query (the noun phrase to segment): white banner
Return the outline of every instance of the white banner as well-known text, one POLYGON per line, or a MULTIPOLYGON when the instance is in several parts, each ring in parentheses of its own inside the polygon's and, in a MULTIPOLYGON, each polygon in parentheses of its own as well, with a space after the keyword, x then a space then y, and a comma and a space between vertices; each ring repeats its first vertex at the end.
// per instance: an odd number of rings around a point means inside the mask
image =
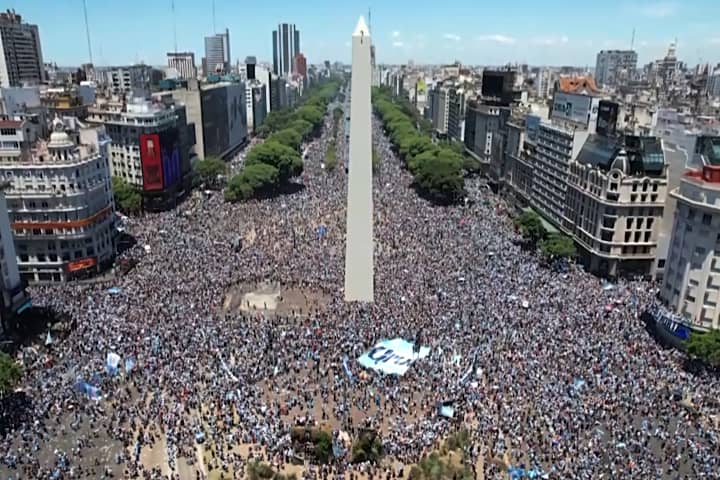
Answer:
POLYGON ((419 358, 424 358, 428 356, 430 352, 430 347, 420 347, 419 352, 414 351, 413 344, 401 338, 397 338, 390 340, 383 340, 379 342, 370 350, 361 356, 358 361, 363 367, 368 368, 388 374, 400 375, 404 375, 412 363, 419 358))

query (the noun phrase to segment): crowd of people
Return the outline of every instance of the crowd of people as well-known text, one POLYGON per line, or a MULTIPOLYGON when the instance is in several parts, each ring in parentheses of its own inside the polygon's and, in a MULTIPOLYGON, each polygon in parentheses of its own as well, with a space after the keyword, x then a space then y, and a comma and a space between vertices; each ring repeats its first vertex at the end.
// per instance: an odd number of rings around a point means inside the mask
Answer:
POLYGON ((126 227, 138 244, 121 255, 138 261, 128 274, 108 282, 32 287, 33 301, 69 315, 76 327, 64 338, 22 349, 23 391, 32 401, 30 417, 2 437, 0 477, 14 480, 44 478, 205 478, 212 469, 224 472, 224 478, 243 478, 249 461, 260 457, 281 472, 296 455, 289 431, 297 423, 318 422, 352 435, 368 425, 379 431, 387 461, 377 466, 351 464, 347 455, 328 466, 307 467, 303 478, 396 477, 434 448, 451 432, 464 426, 472 433, 468 459, 478 478, 506 478, 508 464, 560 479, 677 479, 720 478, 719 383, 716 378, 685 373, 680 354, 658 347, 637 317, 656 292, 650 283, 618 282, 612 290, 577 267, 561 274, 540 264, 536 255, 523 249, 501 202, 475 179, 467 180, 468 201, 461 206, 437 207, 418 197, 377 121, 373 125, 373 140, 381 161, 374 175, 375 301, 371 304, 348 304, 343 301, 347 146, 342 127, 337 141, 339 167, 329 172, 321 164, 331 137, 331 113, 321 137, 307 146, 300 192, 241 204, 225 204, 220 193, 192 198, 173 211, 128 219, 126 227), (273 282, 285 288, 321 290, 325 300, 307 310, 287 315, 267 310, 225 311, 224 300, 231 287, 273 282), (431 348, 428 357, 416 360, 402 377, 363 370, 356 360, 380 339, 404 338, 431 348), (455 419, 437 415, 439 401, 455 405, 455 419), (163 462, 149 464, 146 451, 160 448, 163 462), (117 372, 107 367, 108 352, 121 358, 117 372), (242 248, 233 247, 242 236, 242 248))

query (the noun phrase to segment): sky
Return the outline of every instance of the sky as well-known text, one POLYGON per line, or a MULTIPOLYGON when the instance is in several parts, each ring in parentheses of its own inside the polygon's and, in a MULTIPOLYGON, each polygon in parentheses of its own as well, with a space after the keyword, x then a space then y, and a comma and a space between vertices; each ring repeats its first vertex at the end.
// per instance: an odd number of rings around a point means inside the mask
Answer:
MULTIPOLYGON (((295 23, 301 34, 301 49, 312 65, 326 60, 350 62, 350 37, 359 16, 371 11, 370 25, 379 63, 450 63, 456 60, 472 65, 499 65, 518 62, 534 65, 569 65, 594 67, 597 51, 604 49, 630 48, 634 30, 640 66, 665 55, 669 43, 677 39, 679 58, 692 66, 700 62, 720 63, 720 0, 612 0, 576 2, 565 0, 456 0, 452 2, 426 0, 215 0, 215 19, 211 0, 175 0, 174 22, 170 0, 86 0, 94 64, 99 65, 127 64, 139 62, 155 65, 166 65, 165 53, 174 51, 174 23, 177 29, 177 51, 193 51, 198 65, 204 53, 204 37, 229 27, 232 62, 252 54, 262 61, 272 60, 272 30, 281 22, 295 23)), ((83 0, 6 0, 5 5, 16 10, 26 21, 39 26, 44 60, 63 66, 76 66, 89 60, 83 12, 83 0)))

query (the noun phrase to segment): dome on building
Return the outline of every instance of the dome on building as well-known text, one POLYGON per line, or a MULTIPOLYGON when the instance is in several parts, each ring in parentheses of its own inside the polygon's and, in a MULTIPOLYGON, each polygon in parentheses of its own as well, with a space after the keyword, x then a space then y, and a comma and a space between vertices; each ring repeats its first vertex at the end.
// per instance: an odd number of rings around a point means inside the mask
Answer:
POLYGON ((55 118, 52 122, 52 132, 50 136, 50 141, 48 147, 52 148, 73 146, 74 144, 71 139, 65 131, 65 126, 63 122, 59 118, 55 118))

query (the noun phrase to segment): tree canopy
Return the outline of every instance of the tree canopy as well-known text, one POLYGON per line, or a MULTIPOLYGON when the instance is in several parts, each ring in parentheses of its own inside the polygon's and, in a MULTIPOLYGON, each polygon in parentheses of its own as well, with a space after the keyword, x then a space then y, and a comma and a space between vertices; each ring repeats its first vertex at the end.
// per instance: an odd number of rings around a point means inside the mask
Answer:
POLYGON ((218 176, 226 174, 226 166, 225 162, 218 158, 214 157, 209 157, 205 159, 198 161, 195 166, 195 172, 201 182, 210 188, 219 187, 218 176))
POLYGON ((537 213, 531 210, 526 210, 515 220, 515 224, 519 228, 522 235, 525 240, 533 245, 536 245, 547 236, 547 232, 543 225, 542 221, 537 213))
POLYGON ((22 371, 19 365, 11 356, 4 352, 0 352, 0 398, 13 390, 22 376, 22 371))
POLYGON ((300 175, 303 169, 303 164, 299 153, 294 149, 271 139, 254 147, 248 154, 245 161, 246 166, 262 163, 275 167, 278 171, 280 182, 286 182, 291 178, 300 175))
POLYGON ((382 120, 383 127, 399 155, 414 178, 414 184, 420 193, 437 203, 451 203, 459 201, 464 194, 464 184, 463 169, 465 164, 463 155, 455 144, 449 144, 442 146, 435 145, 427 132, 422 129, 422 118, 414 107, 406 99, 394 97, 387 88, 373 88, 373 103, 375 111, 382 120))
POLYGON ((120 177, 114 176, 112 179, 112 188, 115 201, 116 209, 125 214, 135 214, 141 211, 142 205, 142 196, 139 190, 120 177))
POLYGON ((720 330, 714 330, 707 333, 703 333, 693 332, 688 340, 686 344, 687 352, 691 355, 700 359, 709 365, 716 368, 720 368, 720 330))
POLYGON ((545 256, 551 259, 567 259, 575 257, 577 254, 576 248, 573 240, 568 236, 560 234, 550 234, 540 244, 540 249, 545 256))
POLYGON ((263 163, 259 163, 246 166, 239 174, 234 176, 229 182, 225 190, 225 199, 228 201, 246 200, 255 197, 261 197, 270 195, 274 190, 278 183, 279 175, 278 170, 274 166, 263 163))
POLYGON ((271 135, 268 139, 268 141, 275 141, 284 145, 290 147, 295 150, 299 150, 302 143, 302 135, 297 131, 292 128, 286 128, 271 135))

